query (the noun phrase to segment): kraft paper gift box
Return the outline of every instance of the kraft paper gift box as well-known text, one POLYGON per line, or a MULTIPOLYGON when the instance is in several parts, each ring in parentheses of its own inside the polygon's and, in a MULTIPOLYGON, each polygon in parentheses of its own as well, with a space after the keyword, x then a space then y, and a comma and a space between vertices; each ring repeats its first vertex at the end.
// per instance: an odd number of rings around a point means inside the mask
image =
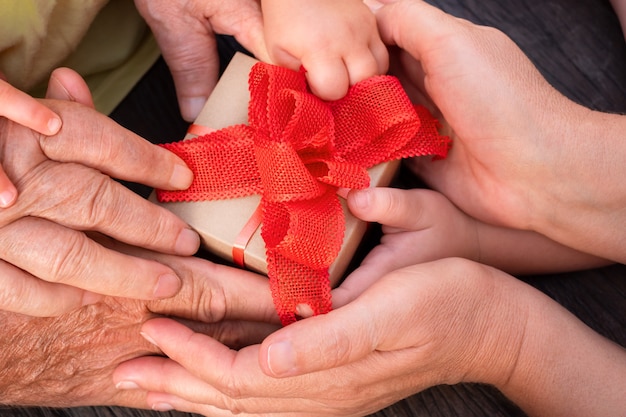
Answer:
MULTIPOLYGON (((261 197, 256 195, 233 199, 193 202, 176 202, 158 203, 179 216, 199 233, 203 247, 226 260, 233 260, 233 247, 239 235, 259 205, 261 197)), ((223 74, 194 124, 214 129, 218 129, 247 122, 249 96, 248 85, 248 76, 251 68, 258 61, 246 55, 237 52, 223 74)), ((366 231, 367 224, 351 215, 344 200, 340 198, 344 210, 345 220, 344 240, 340 252, 329 270, 331 286, 337 285, 345 272, 366 231)), ((263 274, 267 274, 265 246, 259 226, 245 246, 244 253, 245 267, 263 274)), ((378 164, 369 169, 371 186, 386 186, 391 182, 399 166, 399 160, 378 164)), ((153 192, 150 200, 157 201, 153 192)), ((189 133, 184 139, 195 137, 189 133)))

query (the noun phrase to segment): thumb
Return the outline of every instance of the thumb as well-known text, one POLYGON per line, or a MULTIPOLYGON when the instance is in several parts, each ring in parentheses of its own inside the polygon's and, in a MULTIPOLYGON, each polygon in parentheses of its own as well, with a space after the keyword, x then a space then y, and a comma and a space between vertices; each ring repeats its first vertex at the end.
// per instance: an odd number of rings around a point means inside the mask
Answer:
POLYGON ((436 40, 454 31, 458 28, 458 20, 452 16, 447 14, 438 8, 420 0, 382 0, 376 1, 368 0, 369 7, 376 14, 380 35, 384 42, 390 45, 394 44, 407 51, 415 58, 419 60, 423 51, 437 44, 436 40))
POLYGON ((323 315, 312 317, 299 321, 281 329, 267 337, 262 344, 259 354, 259 362, 264 373, 273 377, 285 377, 304 374, 340 366, 353 362, 365 357, 376 349, 379 338, 385 338, 385 326, 377 326, 376 317, 368 312, 364 312, 353 303, 323 315))
MULTIPOLYGON (((201 32, 196 30, 186 33, 179 33, 173 36, 166 34, 157 37, 158 42, 172 75, 175 87, 181 115, 188 123, 196 119, 217 82, 219 71, 219 57, 217 51, 217 45, 214 34, 207 31, 201 32), (186 39, 184 43, 180 44, 180 38, 186 39)), ((187 31, 187 28, 181 28, 182 32, 187 31)))
POLYGON ((46 98, 50 99, 65 100, 79 103, 94 109, 93 99, 89 88, 83 78, 76 72, 68 68, 58 68, 51 74, 46 93, 46 98))
POLYGON ((416 189, 406 190, 391 188, 378 187, 360 190, 351 190, 348 195, 347 201, 349 209, 356 217, 369 222, 376 222, 388 227, 386 232, 392 232, 391 228, 416 231, 425 229, 432 226, 433 220, 437 218, 436 213, 440 213, 445 207, 447 200, 439 193, 426 189, 416 189))
POLYGON ((193 15, 179 4, 175 2, 150 2, 146 0, 136 1, 136 5, 139 11, 149 25, 172 75, 182 116, 187 122, 192 122, 200 112, 217 81, 219 70, 219 59, 216 41, 211 24, 203 18, 202 14, 193 15))

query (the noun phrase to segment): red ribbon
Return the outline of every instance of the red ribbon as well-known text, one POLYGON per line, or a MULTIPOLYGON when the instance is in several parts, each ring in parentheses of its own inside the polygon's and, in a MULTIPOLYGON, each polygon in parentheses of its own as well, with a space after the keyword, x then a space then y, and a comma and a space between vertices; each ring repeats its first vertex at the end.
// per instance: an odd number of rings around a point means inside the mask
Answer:
POLYGON ((186 191, 156 191, 159 201, 196 201, 234 198, 261 193, 262 223, 261 233, 265 242, 270 286, 277 311, 284 325, 297 320, 297 306, 306 303, 316 315, 332 310, 328 270, 341 248, 344 231, 343 210, 336 194, 337 188, 364 188, 369 186, 368 168, 380 163, 397 159, 423 155, 446 156, 449 146, 448 138, 440 136, 437 130, 438 123, 424 107, 413 106, 396 77, 378 76, 353 85, 344 99, 325 103, 307 90, 305 73, 257 62, 249 75, 250 100, 247 125, 237 125, 218 130, 197 138, 164 145, 183 159, 196 175, 192 184, 186 191))

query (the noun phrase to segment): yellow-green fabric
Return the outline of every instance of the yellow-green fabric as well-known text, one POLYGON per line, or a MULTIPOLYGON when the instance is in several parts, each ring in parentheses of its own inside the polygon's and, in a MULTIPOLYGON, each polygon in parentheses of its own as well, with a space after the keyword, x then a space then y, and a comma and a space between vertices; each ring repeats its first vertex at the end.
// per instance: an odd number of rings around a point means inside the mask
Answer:
POLYGON ((106 114, 111 112, 155 61, 159 55, 159 50, 147 26, 136 10, 132 0, 0 0, 0 68, 11 84, 36 96, 42 96, 50 73, 55 68, 62 66, 70 67, 83 75, 91 89, 97 109, 106 114))

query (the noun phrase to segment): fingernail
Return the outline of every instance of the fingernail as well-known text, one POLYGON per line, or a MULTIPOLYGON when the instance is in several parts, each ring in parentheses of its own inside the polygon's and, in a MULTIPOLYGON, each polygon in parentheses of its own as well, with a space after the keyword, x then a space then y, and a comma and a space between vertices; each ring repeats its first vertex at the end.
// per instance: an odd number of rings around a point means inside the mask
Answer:
POLYGON ((62 123, 61 119, 57 117, 52 117, 48 122, 48 130, 50 135, 52 135, 56 134, 60 130, 62 123))
POLYGON ((169 180, 170 187, 181 190, 187 189, 191 184, 193 180, 193 173, 188 167, 181 165, 175 165, 169 180))
POLYGON ((352 194, 352 202, 353 206, 359 209, 367 209, 370 205, 370 194, 369 190, 358 190, 352 194))
POLYGON ((382 7, 383 7, 383 4, 375 0, 364 0, 365 5, 367 5, 373 13, 374 12, 375 12, 382 7))
POLYGON ((288 341, 282 341, 280 342, 274 343, 268 347, 267 358, 269 368, 273 375, 278 376, 284 376, 292 374, 295 370, 295 353, 290 342, 288 341))
POLYGON ((17 192, 14 190, 6 190, 0 193, 0 207, 4 208, 8 207, 13 204, 17 196, 17 192))
POLYGON ((158 347, 158 345, 154 340, 154 339, 150 337, 147 333, 143 332, 140 332, 140 335, 150 343, 153 345, 158 347))
POLYGON ((180 254, 189 255, 194 254, 198 250, 200 243, 200 238, 198 234, 194 231, 190 229, 183 229, 180 233, 175 244, 175 248, 176 252, 180 254))
POLYGON ((180 279, 176 275, 170 274, 163 274, 158 278, 157 284, 153 293, 153 298, 157 299, 166 298, 170 297, 176 294, 180 288, 181 284, 180 279))
POLYGON ((122 390, 134 390, 139 389, 139 387, 135 382, 129 381, 119 381, 115 386, 117 389, 122 390))
POLYGON ((165 412, 174 410, 174 408, 171 404, 163 402, 159 402, 152 404, 151 408, 154 412, 155 411, 165 412))
POLYGON ((193 97, 182 99, 180 104, 181 114, 184 119, 189 122, 193 122, 197 117, 203 108, 207 100, 207 97, 193 97))

